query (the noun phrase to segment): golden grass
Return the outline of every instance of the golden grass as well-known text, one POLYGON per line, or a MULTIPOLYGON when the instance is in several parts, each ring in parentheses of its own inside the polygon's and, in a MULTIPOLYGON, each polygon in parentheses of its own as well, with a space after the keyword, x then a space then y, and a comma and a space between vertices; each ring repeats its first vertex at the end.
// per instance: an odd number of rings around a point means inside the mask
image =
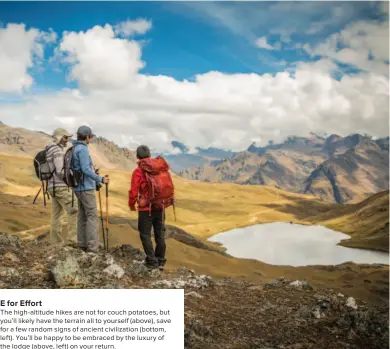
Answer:
MULTIPOLYGON (((295 194, 264 186, 243 186, 228 183, 222 184, 191 181, 174 176, 177 199, 177 222, 174 221, 172 208, 167 209, 167 223, 179 227, 197 237, 204 240, 216 233, 238 227, 274 221, 291 221, 303 224, 322 224, 358 237, 363 244, 361 233, 368 227, 377 228, 376 211, 372 211, 373 216, 356 216, 358 206, 349 206, 333 205, 315 200, 312 196, 295 194)), ((330 287, 353 296, 379 302, 388 299, 378 292, 378 287, 385 289, 388 282, 388 267, 380 267, 373 269, 356 266, 338 269, 327 268, 272 266, 253 260, 226 257, 221 254, 193 247, 179 242, 173 239, 167 239, 167 269, 175 269, 182 265, 193 269, 197 272, 219 277, 228 276, 259 282, 282 276, 294 279, 306 279, 316 287, 330 287)), ((51 204, 44 209, 41 196, 36 206, 31 204, 40 184, 34 176, 31 158, 0 155, 0 180, 4 181, 0 188, 0 231, 19 234, 24 238, 31 238, 49 229, 51 204)), ((110 216, 123 217, 136 220, 137 214, 129 211, 127 204, 131 173, 114 170, 107 170, 111 177, 110 192, 110 216)), ((110 224, 110 246, 128 243, 140 248, 141 244, 137 231, 128 224, 110 224)), ((364 211, 365 204, 360 204, 360 214, 364 211)), ((105 192, 103 191, 103 205, 105 205, 105 192)), ((377 202, 371 202, 374 209, 377 202)), ((102 168, 102 174, 107 172, 102 168)))
MULTIPOLYGON (((205 239, 217 233, 235 228, 262 223, 275 222, 288 222, 323 225, 351 235, 352 239, 344 243, 354 247, 374 248, 388 251, 388 232, 383 230, 379 231, 388 221, 388 210, 384 211, 384 207, 388 206, 388 192, 374 197, 356 205, 339 205, 322 202, 309 195, 303 195, 286 192, 272 187, 226 183, 209 183, 187 180, 177 176, 173 176, 177 201, 175 222, 172 207, 167 209, 167 223, 177 226, 199 238, 205 239)), ((0 154, 0 192, 11 195, 23 197, 29 196, 30 201, 39 189, 40 183, 35 177, 31 158, 4 155, 0 154)), ((130 187, 131 172, 101 169, 101 173, 109 173, 111 178, 109 189, 110 197, 110 215, 115 216, 136 219, 138 213, 128 211, 128 191, 130 187)), ((11 214, 5 205, 4 210, 11 214)), ((105 192, 103 191, 103 203, 105 199, 105 192)))

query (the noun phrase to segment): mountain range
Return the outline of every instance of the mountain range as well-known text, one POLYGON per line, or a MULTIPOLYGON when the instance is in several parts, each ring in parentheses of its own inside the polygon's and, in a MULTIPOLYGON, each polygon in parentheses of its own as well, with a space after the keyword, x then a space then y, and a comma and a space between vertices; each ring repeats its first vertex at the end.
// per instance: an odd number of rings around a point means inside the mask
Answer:
MULTIPOLYGON (((40 131, 29 130, 22 128, 16 128, 0 123, 0 153, 19 156, 34 156, 48 144, 53 139, 50 135, 40 131)), ((89 148, 96 167, 101 167, 107 169, 117 169, 127 171, 134 169, 136 166, 136 158, 135 151, 120 147, 114 143, 102 137, 96 137, 90 145, 89 148)), ((72 144, 68 142, 68 147, 72 144)))
MULTIPOLYGON (((371 195, 389 188, 389 137, 374 140, 368 135, 353 134, 345 137, 333 134, 326 137, 312 133, 309 137, 289 137, 283 142, 277 145, 270 141, 268 145, 260 147, 253 143, 245 151, 237 152, 210 147, 190 149, 182 143, 173 140, 172 146, 177 152, 173 154, 162 154, 167 160, 174 172, 187 179, 209 182, 231 182, 243 185, 264 185, 302 194, 309 194, 325 201, 342 204, 360 201, 371 195)), ((0 122, 0 153, 21 156, 33 156, 51 141, 51 136, 43 132, 11 127, 0 122)), ((136 151, 121 147, 102 137, 97 137, 89 147, 96 167, 100 168, 130 171, 136 167, 136 151)))
POLYGON ((174 150, 174 152, 170 154, 167 154, 156 152, 153 153, 154 156, 160 155, 164 156, 169 163, 171 168, 173 172, 179 173, 186 169, 204 165, 208 164, 212 164, 214 165, 236 154, 236 152, 231 151, 217 148, 213 147, 204 148, 198 147, 191 149, 184 144, 178 141, 172 141, 171 144, 174 150))
POLYGON ((188 179, 199 180, 209 182, 233 182, 238 184, 249 185, 253 184, 271 186, 297 193, 309 194, 326 201, 342 204, 349 202, 362 200, 375 193, 389 188, 389 137, 374 140, 368 135, 353 134, 345 137, 333 134, 327 137, 320 136, 314 133, 307 137, 289 137, 283 143, 277 144, 270 142, 267 146, 259 147, 254 143, 246 150, 238 153, 223 161, 206 164, 181 171, 180 175, 188 179))

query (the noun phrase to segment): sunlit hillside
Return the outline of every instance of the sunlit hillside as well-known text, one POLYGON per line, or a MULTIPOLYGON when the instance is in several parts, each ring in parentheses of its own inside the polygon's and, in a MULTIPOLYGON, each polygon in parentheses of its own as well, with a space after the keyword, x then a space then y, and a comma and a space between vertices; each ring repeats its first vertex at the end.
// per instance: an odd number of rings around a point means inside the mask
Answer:
MULTIPOLYGON (((336 219, 338 230, 350 233, 353 241, 357 231, 365 232, 366 225, 371 225, 372 231, 379 226, 375 219, 377 212, 373 211, 374 218, 367 221, 360 219, 354 221, 353 229, 349 228, 353 217, 343 215, 349 206, 331 205, 315 200, 311 197, 294 194, 263 186, 242 186, 234 184, 214 184, 189 181, 174 176, 177 197, 176 222, 171 207, 167 209, 167 224, 181 228, 195 237, 211 249, 199 248, 199 243, 187 242, 174 238, 168 238, 167 246, 168 269, 175 269, 182 265, 202 273, 219 277, 228 276, 248 279, 255 282, 268 280, 282 275, 296 279, 306 279, 318 287, 330 287, 342 291, 348 288, 348 293, 376 301, 382 301, 382 293, 377 293, 379 285, 386 292, 388 280, 388 267, 374 267, 375 271, 355 265, 346 268, 273 266, 255 260, 232 258, 218 252, 221 248, 206 241, 206 237, 232 228, 265 222, 280 221, 292 221, 304 224, 326 224, 333 227, 336 219)), ((32 159, 27 157, 0 155, 0 231, 16 234, 27 239, 34 239, 49 231, 51 203, 44 207, 41 195, 35 205, 31 203, 40 186, 40 182, 34 177, 32 159)), ((103 171, 100 173, 110 173, 112 183, 109 187, 110 245, 130 244, 140 249, 141 245, 136 227, 136 213, 128 211, 127 200, 131 173, 114 170, 103 171)), ((364 247, 365 241, 361 239, 363 235, 359 232, 357 246, 364 247)), ((377 248, 384 249, 385 241, 379 239, 374 242, 380 244, 377 248)), ((105 191, 103 191, 103 204, 105 208, 105 191)))
MULTIPOLYGON (((172 207, 167 209, 167 222, 181 228, 189 233, 201 238, 207 238, 219 232, 238 227, 267 222, 281 221, 308 224, 322 224, 351 235, 352 237, 348 244, 355 247, 366 247, 365 242, 369 241, 369 247, 388 250, 388 233, 385 226, 388 221, 387 209, 388 197, 388 191, 356 205, 332 205, 318 201, 310 196, 295 194, 264 186, 244 186, 230 183, 222 184, 193 181, 174 176, 177 202, 175 222, 172 207)), ((32 159, 27 157, 0 155, 0 189, 3 194, 26 197, 32 203, 33 197, 39 189, 40 182, 35 178, 32 165, 32 159)), ((100 173, 109 173, 111 177, 111 183, 109 187, 110 205, 110 216, 136 218, 136 213, 129 211, 127 202, 131 173, 111 169, 106 171, 102 168, 100 173)), ((27 202, 25 209, 43 210, 42 195, 34 207, 27 202)), ((30 228, 35 228, 39 226, 32 217, 24 217, 29 222, 23 223, 30 228)), ((5 206, 1 212, 6 212, 5 206)))

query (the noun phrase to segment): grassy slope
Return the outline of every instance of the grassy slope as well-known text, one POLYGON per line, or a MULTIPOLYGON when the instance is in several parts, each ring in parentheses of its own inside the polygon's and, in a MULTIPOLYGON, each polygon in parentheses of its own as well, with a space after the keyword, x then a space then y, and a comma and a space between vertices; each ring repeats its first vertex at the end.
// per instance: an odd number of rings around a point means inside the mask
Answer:
POLYGON ((339 207, 308 219, 307 222, 319 222, 335 230, 341 231, 352 235, 352 239, 341 242, 340 245, 352 247, 362 247, 381 250, 385 251, 389 251, 389 189, 376 194, 359 203, 339 207))
MULTIPOLYGON (((331 214, 330 207, 340 213, 340 206, 314 201, 311 197, 287 193, 277 189, 260 186, 241 186, 233 184, 215 184, 187 181, 175 176, 178 203, 176 211, 177 215, 177 223, 173 218, 172 207, 167 210, 167 223, 175 225, 200 238, 204 239, 218 232, 241 226, 274 221, 291 221, 308 224, 307 217, 311 215, 311 220, 318 224, 326 216, 331 214)), ((198 272, 216 276, 224 276, 241 277, 257 282, 271 279, 282 275, 291 278, 308 280, 316 287, 330 287, 355 296, 373 300, 382 299, 388 290, 388 267, 370 268, 351 266, 338 268, 326 267, 281 267, 269 265, 253 260, 229 258, 217 253, 204 250, 189 246, 172 239, 167 239, 168 249, 169 268, 176 268, 181 265, 194 269, 198 272)), ((50 204, 44 209, 41 196, 37 205, 32 205, 33 198, 39 187, 39 182, 33 176, 31 159, 10 157, 0 155, 0 178, 13 179, 0 185, 0 201, 2 209, 0 213, 0 231, 12 232, 36 228, 30 235, 35 236, 47 230, 50 219, 50 204)), ((125 217, 136 220, 136 213, 127 211, 127 194, 129 187, 130 173, 109 170, 112 180, 110 187, 110 216, 125 217)), ((128 243, 141 248, 137 232, 129 224, 110 224, 110 245, 128 243)), ((350 220, 341 217, 338 227, 342 231, 346 231, 350 220)), ((356 227, 363 228, 365 223, 357 222, 356 227)), ((29 236, 25 233, 21 233, 25 237, 29 236)), ((332 220, 329 225, 335 224, 332 220)))
MULTIPOLYGON (((372 248, 388 251, 388 230, 384 229, 388 221, 388 191, 379 193, 360 203, 351 205, 332 205, 318 201, 307 195, 302 195, 285 192, 274 188, 262 186, 244 186, 230 183, 220 184, 186 180, 175 175, 174 179, 176 190, 177 201, 176 214, 177 219, 175 223, 172 208, 167 209, 167 221, 200 238, 207 238, 219 232, 248 225, 277 221, 291 221, 303 224, 320 224, 351 235, 352 239, 344 244, 355 247, 372 248)), ((31 203, 34 196, 39 189, 40 183, 34 176, 31 158, 0 155, 0 193, 26 197, 31 203)), ((109 170, 112 181, 110 188, 110 215, 122 217, 136 218, 137 214, 128 210, 127 199, 130 181, 130 173, 121 171, 109 170)), ((33 210, 34 220, 42 214, 41 196, 39 206, 26 205, 33 210)), ((2 210, 10 210, 11 206, 6 204, 2 210)), ((14 207, 14 213, 18 210, 14 207)))

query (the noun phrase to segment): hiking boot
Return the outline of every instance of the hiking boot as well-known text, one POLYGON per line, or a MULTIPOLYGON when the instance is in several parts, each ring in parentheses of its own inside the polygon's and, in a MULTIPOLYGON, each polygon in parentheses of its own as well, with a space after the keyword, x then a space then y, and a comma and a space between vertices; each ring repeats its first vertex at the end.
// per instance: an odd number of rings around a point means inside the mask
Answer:
POLYGON ((144 263, 145 267, 149 270, 152 270, 159 269, 159 266, 157 265, 145 263, 145 265, 144 263))

